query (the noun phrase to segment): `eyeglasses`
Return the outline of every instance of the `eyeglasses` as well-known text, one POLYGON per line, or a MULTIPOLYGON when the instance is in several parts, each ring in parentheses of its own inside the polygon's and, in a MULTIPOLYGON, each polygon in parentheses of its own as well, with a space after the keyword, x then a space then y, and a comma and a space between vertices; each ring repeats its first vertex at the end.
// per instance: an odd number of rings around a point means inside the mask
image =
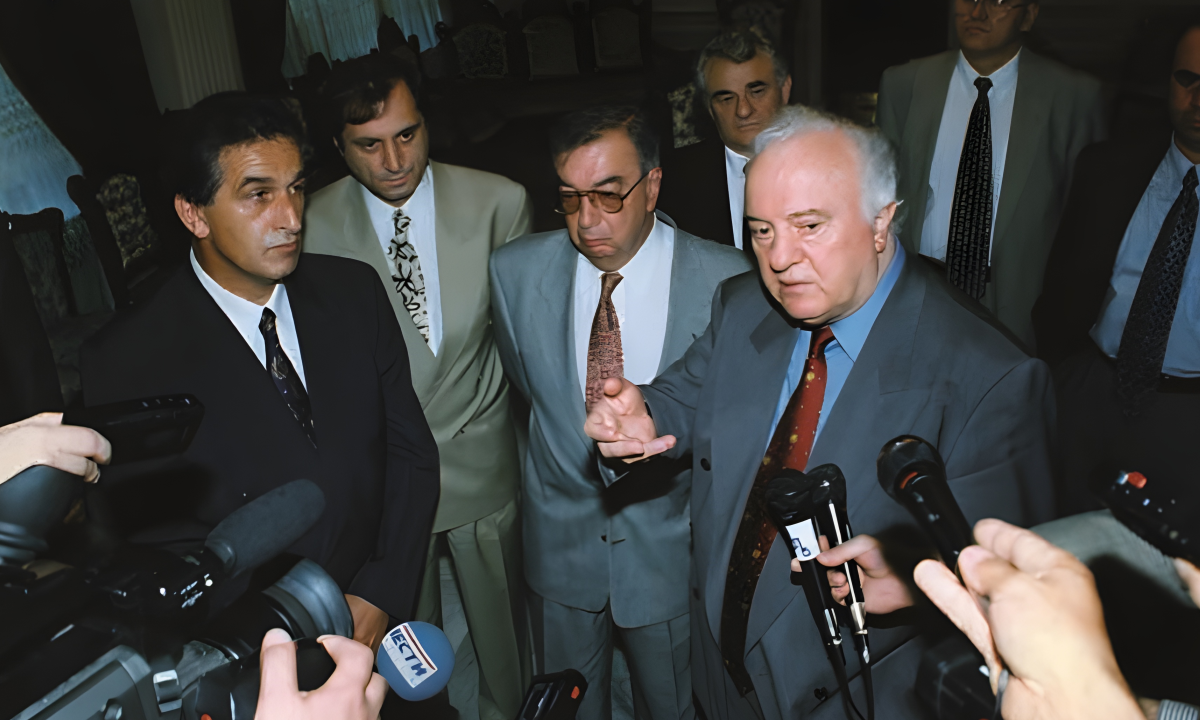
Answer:
POLYGON ((593 205, 610 214, 620 212, 623 207, 623 202, 649 173, 642 176, 623 196, 612 192, 598 191, 594 190, 581 192, 573 191, 559 191, 559 206, 554 209, 558 214, 569 215, 579 212, 583 196, 589 197, 593 205))
POLYGON ((988 12, 989 16, 993 14, 1003 15, 1013 10, 1026 6, 1029 3, 1018 3, 1011 0, 958 0, 958 5, 963 6, 969 6, 973 10, 976 6, 983 5, 988 12))

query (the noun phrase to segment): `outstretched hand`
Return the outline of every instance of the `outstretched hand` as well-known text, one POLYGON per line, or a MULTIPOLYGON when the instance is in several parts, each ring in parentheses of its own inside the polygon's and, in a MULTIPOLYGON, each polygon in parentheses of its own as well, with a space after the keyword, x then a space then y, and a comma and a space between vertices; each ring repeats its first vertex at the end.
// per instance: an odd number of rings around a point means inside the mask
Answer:
POLYGON ((608 378, 603 384, 603 396, 591 405, 585 424, 585 433, 595 441, 603 457, 623 459, 627 463, 636 462, 673 448, 677 439, 673 436, 658 436, 653 419, 649 415, 642 393, 638 387, 624 378, 608 378))

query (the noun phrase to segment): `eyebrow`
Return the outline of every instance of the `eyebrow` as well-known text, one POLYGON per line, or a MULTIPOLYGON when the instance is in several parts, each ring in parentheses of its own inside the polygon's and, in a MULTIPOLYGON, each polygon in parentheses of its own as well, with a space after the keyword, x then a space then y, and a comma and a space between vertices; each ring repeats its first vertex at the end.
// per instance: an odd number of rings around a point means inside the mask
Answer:
POLYGON ((805 217, 806 216, 815 216, 820 219, 825 220, 829 220, 832 216, 828 213, 824 211, 815 209, 809 209, 809 210, 794 212, 789 214, 787 218, 794 221, 805 217))
MULTIPOLYGON (((424 122, 420 120, 409 126, 403 128, 394 135, 397 136, 402 135, 406 133, 413 132, 421 126, 424 122)), ((352 142, 356 144, 365 144, 380 141, 380 138, 367 136, 363 136, 354 139, 352 142)))
POLYGON ((243 179, 239 186, 239 190, 253 184, 269 184, 273 181, 269 178, 253 177, 248 177, 243 179))
POLYGON ((1186 69, 1179 69, 1173 73, 1173 77, 1179 85, 1185 88, 1189 88, 1197 82, 1200 78, 1200 74, 1186 69))
MULTIPOLYGON (((624 179, 620 176, 613 176, 595 183, 590 187, 595 188, 600 187, 608 184, 621 182, 624 179)), ((575 191, 575 187, 559 178, 560 182, 560 187, 570 188, 575 191)))

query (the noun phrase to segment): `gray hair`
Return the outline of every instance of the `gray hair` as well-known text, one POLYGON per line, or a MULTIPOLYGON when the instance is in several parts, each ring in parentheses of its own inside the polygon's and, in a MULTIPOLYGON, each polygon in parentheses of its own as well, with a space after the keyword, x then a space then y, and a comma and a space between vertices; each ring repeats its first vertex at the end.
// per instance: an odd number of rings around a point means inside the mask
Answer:
MULTIPOLYGON (((850 140, 858 154, 862 211, 868 223, 872 223, 883 208, 897 200, 897 165, 894 151, 890 143, 878 129, 864 127, 844 118, 800 105, 792 105, 780 109, 769 126, 758 135, 755 141, 755 155, 761 153, 773 144, 812 133, 834 131, 840 132, 850 140)), ((892 228, 893 233, 898 232, 898 223, 894 218, 892 228)))
POLYGON ((697 62, 695 84, 705 101, 709 98, 704 75, 707 63, 715 58, 722 58, 738 64, 750 61, 760 52, 771 58, 777 83, 781 87, 789 75, 787 65, 779 55, 774 45, 757 26, 728 28, 713 38, 702 50, 697 62))

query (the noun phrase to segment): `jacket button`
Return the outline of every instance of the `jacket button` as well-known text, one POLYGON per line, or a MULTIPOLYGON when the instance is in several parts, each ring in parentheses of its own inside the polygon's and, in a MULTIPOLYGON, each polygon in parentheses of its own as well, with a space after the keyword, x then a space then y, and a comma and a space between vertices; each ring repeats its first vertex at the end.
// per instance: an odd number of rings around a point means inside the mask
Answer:
POLYGON ((700 458, 700 464, 703 470, 707 471, 711 471, 711 465, 710 461, 706 458, 700 458))

